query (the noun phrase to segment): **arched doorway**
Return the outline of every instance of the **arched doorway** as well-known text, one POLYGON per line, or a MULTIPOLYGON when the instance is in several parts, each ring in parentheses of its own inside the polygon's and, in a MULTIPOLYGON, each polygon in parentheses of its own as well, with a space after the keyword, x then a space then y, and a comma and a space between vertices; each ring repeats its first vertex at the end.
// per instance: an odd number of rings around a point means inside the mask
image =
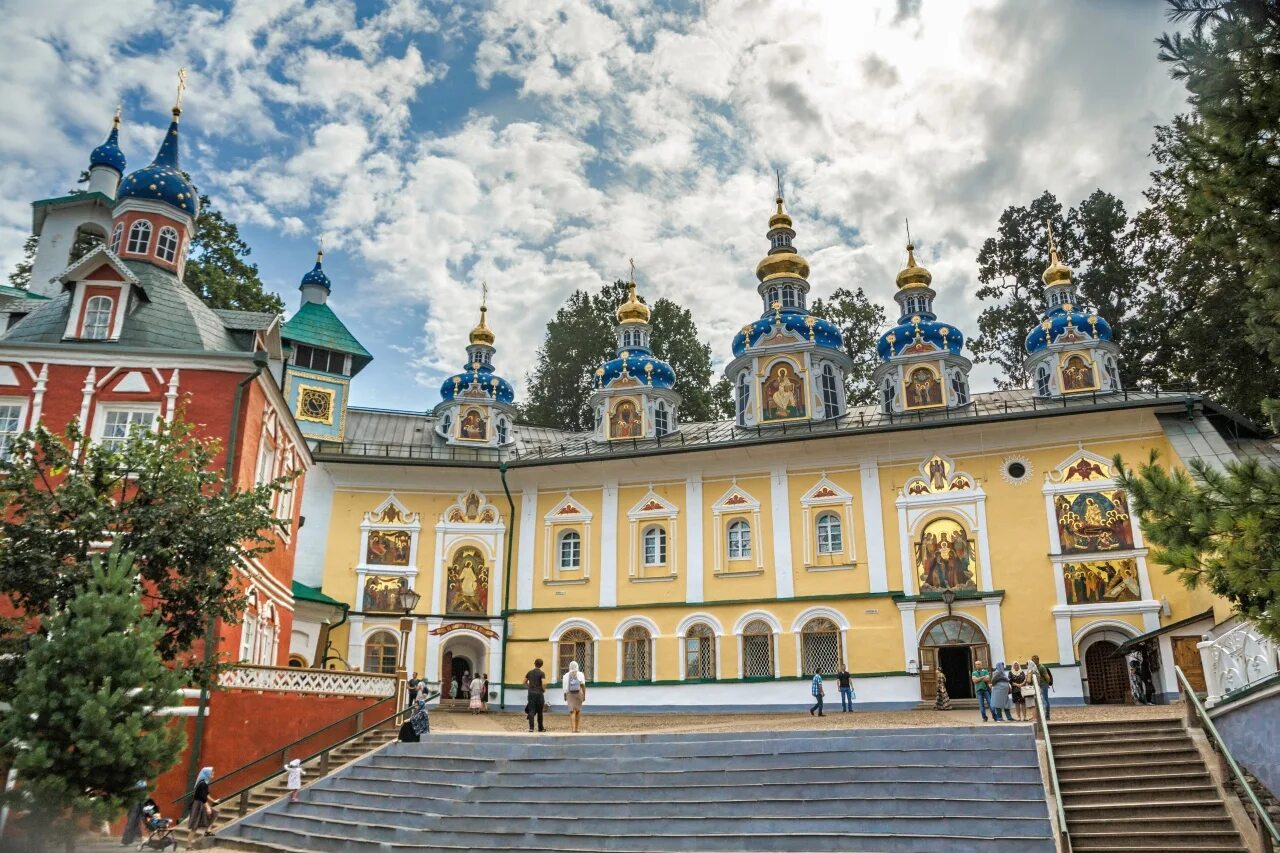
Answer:
POLYGON ((468 699, 470 695, 470 682, 477 674, 487 672, 486 644, 474 636, 454 634, 445 643, 442 650, 441 669, 441 688, 442 698, 468 699))
POLYGON ((1085 666, 1087 685, 1087 693, 1090 704, 1124 704, 1130 700, 1131 694, 1127 664, 1123 655, 1118 654, 1119 644, 1110 639, 1098 639, 1090 644, 1085 653, 1085 666))
POLYGON ((947 616, 937 620, 927 627, 920 640, 919 652, 921 699, 931 702, 935 699, 938 677, 944 678, 948 692, 953 699, 975 698, 970 676, 976 660, 982 660, 988 668, 991 663, 988 642, 980 626, 968 619, 957 616, 947 616))

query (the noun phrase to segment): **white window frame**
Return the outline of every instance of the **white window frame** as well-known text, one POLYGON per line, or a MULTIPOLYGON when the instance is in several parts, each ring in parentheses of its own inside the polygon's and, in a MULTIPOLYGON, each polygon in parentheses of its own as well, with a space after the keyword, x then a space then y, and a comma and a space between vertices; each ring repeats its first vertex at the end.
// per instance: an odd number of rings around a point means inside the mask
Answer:
POLYGON ((642 536, 642 563, 645 568, 661 567, 667 565, 667 535, 666 530, 662 525, 656 524, 646 528, 642 536))
POLYGON ((276 461, 277 451, 276 446, 270 435, 264 432, 260 439, 258 456, 255 467, 255 486, 261 486, 270 483, 274 478, 274 472, 276 468, 276 461))
POLYGON ((737 410, 737 421, 739 426, 745 426, 751 399, 751 383, 748 369, 739 373, 735 395, 735 399, 737 410))
POLYGON ((833 511, 823 511, 816 520, 817 554, 824 556, 836 555, 843 552, 843 522, 838 513, 833 511))
POLYGON ((568 571, 576 572, 582 570, 582 534, 574 528, 559 533, 556 538, 556 563, 557 571, 563 572, 568 571), (571 563, 565 561, 567 556, 571 559, 571 563))
POLYGON ((752 556, 752 547, 751 524, 746 518, 738 518, 728 523, 726 527, 726 554, 729 561, 751 560, 752 556))
POLYGON ((113 230, 110 246, 110 250, 115 254, 119 254, 120 248, 123 241, 124 233, 124 226, 122 222, 116 224, 113 230))
POLYGON ((146 219, 138 219, 130 226, 126 248, 126 253, 138 255, 147 255, 150 250, 153 227, 150 221, 146 219), (141 248, 137 248, 140 244, 141 248))
POLYGON ((170 226, 165 226, 160 229, 157 236, 156 249, 156 255, 160 260, 171 263, 176 261, 180 240, 177 230, 170 226))
MULTIPOLYGON (((24 398, 0 398, 0 409, 11 407, 17 407, 17 414, 15 427, 12 431, 0 429, 0 461, 8 460, 13 439, 24 431, 26 422, 28 400, 24 398)), ((1 425, 4 420, 0 420, 1 425)))
POLYGON ((664 436, 671 432, 670 423, 670 413, 666 405, 665 401, 660 400, 655 404, 654 413, 654 422, 655 436, 658 437, 664 436))
POLYGON ((105 438, 108 415, 115 412, 148 413, 152 415, 150 427, 153 431, 157 428, 161 415, 161 407, 159 403, 107 403, 99 404, 94 414, 91 440, 96 444, 102 445, 108 442, 121 442, 121 447, 128 436, 105 438))
POLYGON ((113 325, 112 319, 116 301, 110 296, 103 294, 95 294, 87 299, 84 308, 79 337, 86 340, 105 340, 110 339, 113 325), (103 309, 95 308, 95 303, 100 305, 102 301, 106 303, 105 316, 102 323, 95 322, 91 326, 90 319, 91 315, 100 315, 103 309), (100 333, 94 334, 90 331, 95 329, 100 333))
POLYGON ((836 375, 835 368, 831 363, 827 362, 823 366, 819 374, 819 381, 823 404, 824 418, 829 419, 837 418, 841 414, 840 397, 840 383, 836 375))

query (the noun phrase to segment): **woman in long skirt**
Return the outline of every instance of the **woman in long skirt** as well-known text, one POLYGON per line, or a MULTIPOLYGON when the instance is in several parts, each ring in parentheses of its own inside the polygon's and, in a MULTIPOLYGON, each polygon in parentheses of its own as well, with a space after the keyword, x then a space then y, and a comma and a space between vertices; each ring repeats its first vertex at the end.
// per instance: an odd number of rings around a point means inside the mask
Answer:
POLYGON ((188 817, 187 843, 188 849, 193 845, 198 831, 203 830, 203 834, 206 838, 210 833, 217 816, 214 806, 218 804, 210 795, 209 788, 215 771, 211 766, 202 768, 198 776, 188 817))
POLYGON ((941 711, 947 711, 952 710, 951 700, 946 685, 944 677, 939 672, 936 682, 936 688, 935 709, 941 711))

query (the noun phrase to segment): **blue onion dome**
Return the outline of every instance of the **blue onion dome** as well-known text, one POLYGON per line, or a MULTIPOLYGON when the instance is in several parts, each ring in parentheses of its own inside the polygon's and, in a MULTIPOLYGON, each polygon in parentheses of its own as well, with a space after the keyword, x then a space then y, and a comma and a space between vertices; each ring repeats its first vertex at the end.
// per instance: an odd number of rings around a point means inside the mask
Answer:
POLYGON ((604 388, 620 378, 629 377, 653 388, 670 389, 675 385, 675 371, 668 363, 642 351, 635 353, 624 351, 618 357, 605 362, 595 372, 594 388, 604 388))
POLYGON ((492 366, 486 365, 470 364, 461 372, 447 378, 441 385, 441 396, 444 401, 456 399, 475 399, 510 404, 514 401, 514 389, 510 382, 495 374, 492 366))
POLYGON ((1069 303, 1054 308, 1045 317, 1026 337, 1024 345, 1027 353, 1031 354, 1044 349, 1052 343, 1074 343, 1095 340, 1111 341, 1113 337, 1112 329, 1107 321, 1093 312, 1087 314, 1076 310, 1069 303))
POLYGON ((919 316, 913 316, 906 321, 893 327, 881 336, 876 349, 883 362, 897 355, 936 352, 948 352, 960 356, 965 339, 961 330, 950 324, 937 321, 924 319, 919 316))
POLYGON ((313 285, 322 287, 327 291, 331 290, 330 280, 322 269, 323 251, 317 251, 316 261, 314 267, 301 278, 300 287, 305 287, 309 285, 313 285))
POLYGON ((113 169, 119 174, 123 175, 127 162, 124 154, 118 144, 118 138, 120 123, 120 110, 117 109, 112 128, 106 140, 92 151, 90 157, 90 168, 101 166, 113 169))
POLYGON ((193 217, 198 214, 198 201, 193 188, 179 168, 178 121, 180 109, 174 108, 173 118, 165 137, 152 163, 125 178, 117 195, 118 202, 130 198, 162 201, 193 217))
MULTIPOLYGON (((815 315, 793 310, 783 309, 768 317, 757 320, 743 327, 733 338, 732 350, 735 357, 740 355, 749 347, 755 346, 763 341, 765 346, 769 344, 768 338, 773 337, 775 326, 811 342, 820 348, 844 351, 842 330, 833 323, 815 315)), ((795 343, 794 339, 779 342, 795 343)))

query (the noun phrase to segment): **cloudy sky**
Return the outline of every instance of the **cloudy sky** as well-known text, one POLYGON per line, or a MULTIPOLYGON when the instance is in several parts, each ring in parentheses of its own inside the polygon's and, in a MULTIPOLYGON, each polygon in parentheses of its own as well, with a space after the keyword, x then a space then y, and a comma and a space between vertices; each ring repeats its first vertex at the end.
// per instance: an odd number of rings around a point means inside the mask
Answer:
MULTIPOLYGON (((932 269, 942 317, 970 330, 978 308, 975 254, 1007 205, 1026 203, 1046 188, 1072 204, 1100 186, 1137 207, 1146 178, 1153 127, 1183 109, 1183 92, 1156 61, 1153 39, 1167 27, 1158 0, 885 0, 709 0, 652 4, 631 0, 493 0, 486 2, 295 0, 189 3, 154 0, 0 0, 0 269, 10 269, 30 228, 29 201, 65 192, 105 133, 117 102, 125 106, 122 143, 133 169, 151 160, 172 103, 178 66, 188 67, 182 164, 242 229, 267 282, 295 310, 298 281, 323 238, 335 308, 376 359, 353 385, 357 404, 422 410, 438 402, 438 381, 458 365, 487 279, 501 371, 522 386, 549 316, 571 291, 621 277, 634 256, 643 293, 688 305, 720 364, 734 332, 757 311, 753 268, 763 251, 776 167, 784 171, 800 249, 811 261, 814 295, 857 285, 890 308, 894 275, 904 262, 903 218, 910 217, 920 260, 932 269)), ((975 387, 990 387, 989 373, 977 372, 975 387)))

